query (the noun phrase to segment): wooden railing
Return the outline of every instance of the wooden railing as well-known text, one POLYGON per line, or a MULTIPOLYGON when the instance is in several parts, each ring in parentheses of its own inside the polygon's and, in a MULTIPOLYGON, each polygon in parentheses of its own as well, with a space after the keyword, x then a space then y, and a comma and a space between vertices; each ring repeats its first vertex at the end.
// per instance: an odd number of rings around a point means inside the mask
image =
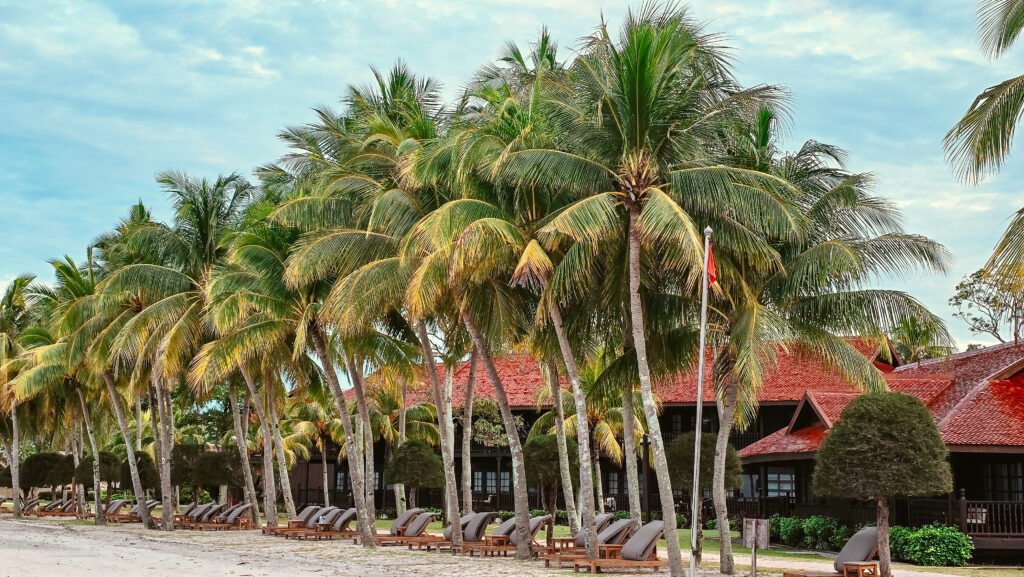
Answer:
POLYGON ((992 537, 1024 536, 1024 502, 965 500, 959 501, 959 525, 964 532, 973 535, 992 537))

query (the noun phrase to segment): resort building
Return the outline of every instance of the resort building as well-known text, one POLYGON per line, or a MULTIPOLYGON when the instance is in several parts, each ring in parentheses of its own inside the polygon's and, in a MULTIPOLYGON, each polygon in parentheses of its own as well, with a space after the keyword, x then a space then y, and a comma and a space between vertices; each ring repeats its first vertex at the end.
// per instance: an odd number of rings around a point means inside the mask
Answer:
MULTIPOLYGON (((849 341, 883 373, 891 389, 916 396, 931 410, 950 451, 955 490, 946 497, 901 501, 892 508, 894 524, 925 524, 937 521, 957 525, 973 536, 979 549, 1024 548, 1024 345, 1000 345, 903 366, 889 343, 876 344, 859 338, 849 341)), ((730 512, 739 516, 808 515, 822 514, 840 517, 849 523, 874 522, 874 503, 838 502, 815 497, 811 487, 815 453, 844 408, 860 392, 821 363, 780 351, 777 366, 766 376, 755 421, 730 437, 743 462, 743 485, 730 496, 730 512)), ((525 433, 540 414, 551 407, 538 405, 541 391, 549 388, 535 360, 527 354, 513 354, 494 359, 514 413, 523 418, 525 433)), ((474 443, 472 453, 474 508, 512 510, 511 461, 507 447, 488 447, 474 443)), ((696 376, 693 372, 658 382, 654 391, 662 402, 661 427, 667 441, 696 428, 696 376)), ((602 502, 608 510, 628 508, 628 491, 624 466, 602 454, 599 462, 602 502)), ((319 453, 292 469, 292 484, 296 503, 323 501, 322 474, 319 453)), ((327 446, 328 476, 333 504, 351 501, 346 464, 339 465, 337 447, 327 446)), ((395 495, 383 478, 387 449, 379 442, 375 448, 375 483, 378 507, 393 507, 395 495)), ((658 510, 655 476, 642 457, 638 463, 641 500, 645 511, 658 510)), ((709 363, 704 392, 703 431, 717 432, 718 421, 709 363)), ((451 376, 454 408, 459 411, 464 403, 470 367, 463 362, 451 376)), ((477 399, 493 398, 493 389, 482 367, 477 368, 474 392, 477 399)), ((407 403, 431 402, 429 385, 421 384, 410 388, 407 403)), ((421 489, 416 502, 421 506, 441 506, 441 491, 421 489)), ((689 488, 675 487, 678 511, 689 511, 689 488)), ((461 428, 456 418, 456 473, 461 480, 461 428)), ((531 507, 540 508, 540 495, 531 490, 531 507)), ((437 366, 443 383, 445 368, 437 366)))

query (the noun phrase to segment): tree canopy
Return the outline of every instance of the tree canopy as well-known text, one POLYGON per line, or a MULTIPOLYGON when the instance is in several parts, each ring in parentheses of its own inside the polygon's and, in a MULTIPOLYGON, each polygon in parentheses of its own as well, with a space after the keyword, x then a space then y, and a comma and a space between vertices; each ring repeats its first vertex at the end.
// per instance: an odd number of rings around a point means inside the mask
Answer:
MULTIPOLYGON (((695 432, 688 432, 677 437, 667 444, 666 450, 671 477, 674 485, 682 488, 687 495, 692 484, 695 436, 695 432)), ((717 435, 713 433, 701 433, 700 486, 702 490, 711 488, 717 439, 717 435)), ((725 475, 725 488, 730 489, 740 488, 742 482, 742 464, 734 447, 730 443, 727 448, 725 475)))
POLYGON ((444 486, 445 480, 442 460, 428 443, 417 439, 407 441, 395 450, 385 470, 385 477, 392 483, 401 483, 412 488, 438 488, 444 486))

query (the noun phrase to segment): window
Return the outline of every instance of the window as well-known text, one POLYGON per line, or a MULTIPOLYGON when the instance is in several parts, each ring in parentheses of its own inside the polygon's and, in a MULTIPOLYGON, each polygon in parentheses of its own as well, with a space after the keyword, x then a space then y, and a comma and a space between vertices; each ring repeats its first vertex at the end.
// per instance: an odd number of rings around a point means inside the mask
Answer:
POLYGON ((484 481, 483 472, 478 470, 473 470, 473 479, 472 490, 476 492, 482 492, 484 489, 484 481))
POLYGON ((497 473, 489 470, 486 474, 486 491, 489 493, 497 493, 497 473))
POLYGON ((348 487, 347 472, 343 470, 336 470, 335 481, 335 490, 346 490, 348 487))
POLYGON ((644 495, 644 486, 645 488, 644 480, 644 476, 642 472, 643 471, 639 471, 638 478, 638 490, 640 495, 644 495))
POLYGON ((768 497, 787 496, 795 496, 795 473, 793 467, 768 467, 766 473, 766 493, 768 497))
POLYGON ((984 468, 985 478, 985 486, 988 498, 997 501, 1024 501, 1024 462, 1010 462, 1008 463, 986 463, 984 468))
POLYGON ((608 485, 605 493, 612 494, 619 494, 619 475, 617 471, 612 471, 608 473, 608 485))
POLYGON ((759 497, 759 475, 755 473, 752 474, 743 474, 742 479, 742 485, 740 491, 741 496, 746 497, 759 497))
POLYGON ((379 490, 382 485, 382 471, 376 470, 378 471, 374 471, 374 479, 373 490, 379 490))
POLYGON ((501 492, 507 492, 511 491, 511 473, 508 471, 501 471, 501 492))
POLYGON ((678 435, 682 433, 683 425, 683 415, 680 413, 673 413, 671 420, 671 430, 674 435, 678 435))

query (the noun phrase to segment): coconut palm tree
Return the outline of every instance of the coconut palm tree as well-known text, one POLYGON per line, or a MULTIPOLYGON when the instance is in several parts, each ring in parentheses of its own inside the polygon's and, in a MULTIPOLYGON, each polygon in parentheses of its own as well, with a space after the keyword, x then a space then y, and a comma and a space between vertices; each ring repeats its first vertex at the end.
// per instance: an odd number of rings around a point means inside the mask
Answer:
POLYGON ((331 401, 325 398, 319 399, 311 396, 307 398, 294 397, 290 403, 285 415, 285 423, 293 431, 293 435, 304 437, 309 443, 315 445, 321 456, 322 480, 324 506, 329 505, 330 499, 326 446, 328 441, 340 444, 344 442, 344 429, 336 415, 336 409, 331 401))
POLYGON ((18 402, 10 383, 17 377, 22 349, 18 342, 21 334, 31 323, 27 290, 35 278, 27 275, 15 278, 5 289, 0 302, 0 402, 7 410, 10 427, 10 440, 5 452, 9 456, 12 479, 12 510, 15 517, 21 517, 21 496, 19 478, 20 456, 20 439, 18 402))

